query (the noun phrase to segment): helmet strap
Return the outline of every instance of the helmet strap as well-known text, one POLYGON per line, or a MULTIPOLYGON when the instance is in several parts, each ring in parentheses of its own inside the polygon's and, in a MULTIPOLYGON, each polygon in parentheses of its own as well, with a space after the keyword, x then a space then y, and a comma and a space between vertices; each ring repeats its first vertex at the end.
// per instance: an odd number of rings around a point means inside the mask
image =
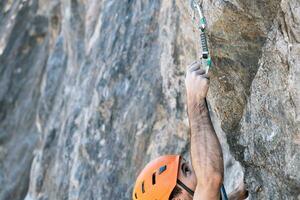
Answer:
POLYGON ((181 186, 183 188, 192 196, 194 196, 194 191, 193 191, 182 182, 178 179, 177 180, 177 184, 181 186))

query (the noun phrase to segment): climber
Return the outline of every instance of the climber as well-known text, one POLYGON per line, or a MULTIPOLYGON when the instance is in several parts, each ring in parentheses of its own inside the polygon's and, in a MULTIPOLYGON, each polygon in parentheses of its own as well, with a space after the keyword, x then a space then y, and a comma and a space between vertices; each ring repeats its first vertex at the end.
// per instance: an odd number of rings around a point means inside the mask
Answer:
MULTIPOLYGON (((209 75, 205 73, 205 70, 200 69, 201 63, 195 62, 187 68, 185 81, 187 97, 188 118, 191 130, 190 134, 191 142, 191 165, 183 158, 179 155, 168 155, 160 157, 149 163, 141 172, 136 181, 133 191, 133 200, 164 200, 173 199, 218 200, 223 196, 222 200, 227 198, 221 189, 223 181, 223 157, 221 147, 218 139, 211 122, 206 102, 206 97, 209 86, 209 75)), ((245 199, 247 195, 243 183, 227 197, 231 200, 236 200, 245 199)))

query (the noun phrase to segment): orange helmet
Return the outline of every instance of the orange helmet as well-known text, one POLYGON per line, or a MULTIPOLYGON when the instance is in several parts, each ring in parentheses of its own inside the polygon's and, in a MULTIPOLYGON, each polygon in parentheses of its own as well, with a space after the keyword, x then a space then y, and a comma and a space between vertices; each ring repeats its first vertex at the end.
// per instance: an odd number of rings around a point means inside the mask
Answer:
POLYGON ((167 156, 162 156, 154 160, 147 164, 138 177, 135 184, 133 191, 133 200, 168 200, 171 193, 176 185, 177 180, 180 157, 179 155, 165 155, 167 156))

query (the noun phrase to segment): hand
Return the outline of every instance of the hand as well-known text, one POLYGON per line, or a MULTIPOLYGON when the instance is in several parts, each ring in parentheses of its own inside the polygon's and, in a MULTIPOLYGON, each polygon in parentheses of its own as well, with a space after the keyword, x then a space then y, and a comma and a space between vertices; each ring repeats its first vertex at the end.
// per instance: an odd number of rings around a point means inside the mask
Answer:
POLYGON ((205 70, 204 69, 200 69, 201 65, 202 65, 201 62, 196 62, 187 67, 185 82, 187 95, 187 100, 188 104, 203 104, 207 95, 208 90, 209 86, 209 75, 205 74, 205 70))

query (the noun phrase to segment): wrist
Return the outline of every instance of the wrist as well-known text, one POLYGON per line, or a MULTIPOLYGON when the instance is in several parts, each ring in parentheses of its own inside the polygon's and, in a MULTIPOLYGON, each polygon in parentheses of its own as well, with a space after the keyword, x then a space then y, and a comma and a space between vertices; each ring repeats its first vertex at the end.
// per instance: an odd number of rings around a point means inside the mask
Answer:
POLYGON ((195 98, 189 98, 188 96, 187 100, 187 104, 188 108, 199 108, 206 107, 206 100, 205 98, 199 99, 198 100, 195 98))
POLYGON ((191 100, 191 99, 187 101, 188 113, 188 115, 192 117, 195 116, 201 115, 201 114, 206 112, 208 111, 206 103, 206 99, 204 98, 205 99, 197 100, 191 100))

